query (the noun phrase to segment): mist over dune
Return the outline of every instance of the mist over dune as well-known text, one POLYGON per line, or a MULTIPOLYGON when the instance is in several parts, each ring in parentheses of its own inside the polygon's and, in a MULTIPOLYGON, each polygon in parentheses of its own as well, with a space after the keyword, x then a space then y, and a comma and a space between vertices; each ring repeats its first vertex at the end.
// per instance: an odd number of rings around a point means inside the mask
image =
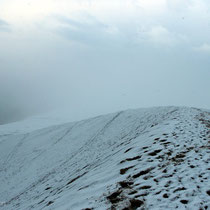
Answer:
POLYGON ((97 115, 101 113, 108 113, 130 108, 172 105, 191 106, 205 108, 210 108, 209 90, 210 86, 209 80, 210 76, 209 68, 210 42, 209 30, 210 4, 207 0, 198 0, 185 2, 181 0, 172 2, 168 0, 155 1, 151 0, 122 1, 90 0, 79 1, 73 0, 64 0, 60 1, 50 0, 44 2, 40 0, 28 2, 24 0, 16 1, 4 1, 0 1, 0 122, 4 123, 25 118, 46 111, 67 109, 71 110, 72 119, 79 119, 97 115))

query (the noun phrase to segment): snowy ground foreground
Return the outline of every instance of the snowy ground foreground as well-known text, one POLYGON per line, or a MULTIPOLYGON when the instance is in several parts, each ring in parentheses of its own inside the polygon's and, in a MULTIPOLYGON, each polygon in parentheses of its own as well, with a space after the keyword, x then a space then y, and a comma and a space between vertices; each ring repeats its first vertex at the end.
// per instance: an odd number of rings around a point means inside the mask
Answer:
POLYGON ((73 123, 66 123, 36 130, 25 128, 25 122, 16 123, 17 127, 21 128, 21 132, 15 130, 15 124, 0 126, 0 209, 8 210, 51 209, 67 210, 82 209, 173 209, 210 209, 210 188, 209 184, 210 166, 210 112, 193 108, 162 107, 148 109, 130 110, 73 123))

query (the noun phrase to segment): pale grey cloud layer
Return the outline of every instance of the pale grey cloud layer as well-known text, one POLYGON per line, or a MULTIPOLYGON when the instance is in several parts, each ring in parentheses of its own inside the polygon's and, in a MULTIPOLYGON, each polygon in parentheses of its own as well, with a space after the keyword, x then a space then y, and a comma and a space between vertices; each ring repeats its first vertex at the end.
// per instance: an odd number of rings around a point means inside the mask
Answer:
POLYGON ((74 41, 90 45, 95 45, 95 46, 103 44, 104 45, 109 44, 113 45, 114 43, 113 37, 114 38, 109 30, 109 26, 103 23, 102 23, 90 16, 86 16, 86 21, 88 22, 76 21, 66 17, 61 17, 56 19, 62 24, 61 26, 57 28, 57 33, 58 33, 63 36, 72 41, 74 41))
POLYGON ((8 25, 6 22, 0 19, 0 23, 1 27, 3 25, 8 25))
POLYGON ((182 105, 209 108, 210 104, 209 92, 210 88, 209 80, 210 76, 209 68, 210 64, 210 3, 206 0, 192 0, 187 2, 183 0, 170 1, 166 0, 127 0, 123 1, 117 0, 112 1, 98 0, 69 1, 65 0, 48 0, 44 3, 40 0, 28 2, 24 0, 0 2, 0 95, 1 99, 0 112, 0 123, 17 119, 40 112, 56 109, 68 110, 68 114, 75 120, 123 109, 165 105, 182 105), (3 32, 3 27, 10 28, 10 33, 3 32))
POLYGON ((0 31, 7 31, 8 33, 9 29, 9 24, 5 21, 1 19, 0 20, 0 31))

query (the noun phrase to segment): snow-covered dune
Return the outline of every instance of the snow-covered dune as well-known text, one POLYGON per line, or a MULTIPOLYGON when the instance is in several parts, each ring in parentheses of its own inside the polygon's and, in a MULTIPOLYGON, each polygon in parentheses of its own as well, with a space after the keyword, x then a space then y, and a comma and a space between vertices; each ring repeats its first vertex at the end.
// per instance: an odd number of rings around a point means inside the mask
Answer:
POLYGON ((124 111, 77 122, 46 126, 39 127, 37 121, 35 129, 24 129, 24 125, 31 128, 30 121, 0 126, 0 209, 8 210, 53 209, 73 210, 82 209, 158 209, 210 209, 210 188, 209 184, 210 166, 210 112, 194 108, 176 107, 159 107, 153 108, 124 111), (21 132, 14 131, 15 127, 21 128, 21 132))

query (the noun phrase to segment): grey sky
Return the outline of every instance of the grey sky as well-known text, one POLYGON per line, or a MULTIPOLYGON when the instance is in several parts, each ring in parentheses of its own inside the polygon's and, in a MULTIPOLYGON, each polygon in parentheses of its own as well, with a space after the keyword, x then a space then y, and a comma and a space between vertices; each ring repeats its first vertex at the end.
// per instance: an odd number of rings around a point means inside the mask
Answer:
POLYGON ((9 24, 3 20, 0 19, 0 32, 3 31, 7 31, 8 33, 9 29, 9 24))
POLYGON ((181 0, 122 0, 48 0, 44 1, 38 0, 1 0, 0 5, 0 95, 1 99, 0 110, 0 123, 21 118, 30 115, 55 109, 64 110, 75 120, 123 109, 167 105, 183 105, 210 108, 210 15, 210 3, 206 0, 191 0, 187 1, 181 0))

